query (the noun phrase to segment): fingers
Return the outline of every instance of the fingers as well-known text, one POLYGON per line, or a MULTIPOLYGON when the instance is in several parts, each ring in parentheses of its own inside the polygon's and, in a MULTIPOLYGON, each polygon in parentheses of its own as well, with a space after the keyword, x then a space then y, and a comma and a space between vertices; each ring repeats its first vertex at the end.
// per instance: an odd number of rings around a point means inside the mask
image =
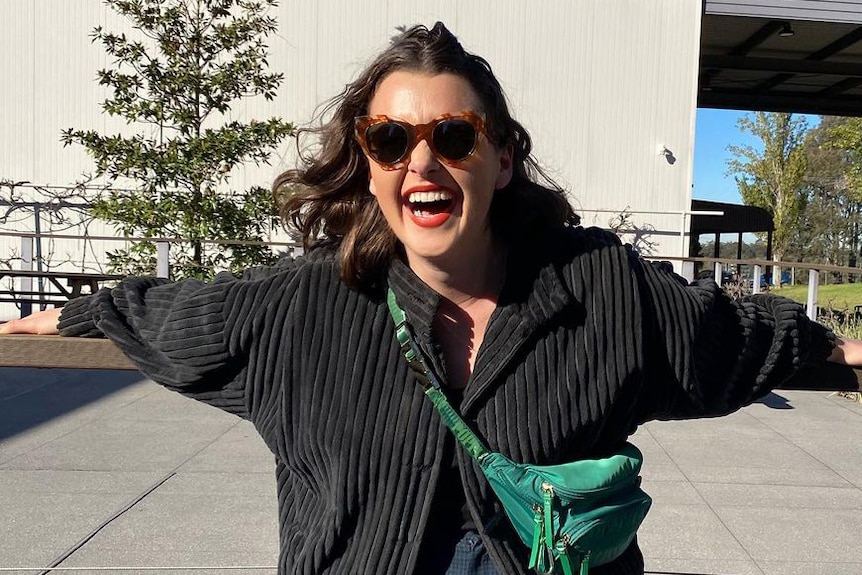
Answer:
POLYGON ((0 335, 17 334, 50 335, 55 335, 59 332, 57 326, 60 312, 59 308, 42 312, 38 312, 21 319, 14 319, 0 325, 0 335))

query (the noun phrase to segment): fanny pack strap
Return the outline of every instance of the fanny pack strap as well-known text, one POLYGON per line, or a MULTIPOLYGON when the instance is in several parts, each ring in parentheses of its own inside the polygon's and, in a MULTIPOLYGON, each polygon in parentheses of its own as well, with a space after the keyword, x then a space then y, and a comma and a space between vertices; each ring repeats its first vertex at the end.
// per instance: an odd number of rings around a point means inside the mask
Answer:
POLYGON ((394 292, 389 288, 387 295, 387 303, 396 327, 396 336, 401 348, 402 353, 408 364, 415 373, 417 379, 424 389, 425 393, 439 413, 445 425, 452 431, 456 438, 470 456, 479 461, 490 451, 464 421, 448 401, 435 374, 428 367, 421 352, 413 341, 405 312, 398 306, 394 292))
MULTIPOLYGON (((489 454, 489 450, 449 403, 434 372, 429 369, 422 353, 414 343, 405 312, 398 305, 394 292, 390 288, 387 293, 387 303, 396 327, 396 335, 403 355, 445 424, 453 433, 458 441, 473 458, 481 463, 482 459, 489 454)), ((548 547, 546 556, 541 555, 545 546, 540 543, 544 541, 551 542, 555 540, 553 530, 552 490, 545 490, 544 507, 537 512, 529 565, 538 572, 548 574, 553 573, 553 556, 558 557, 564 575, 574 575, 573 567, 566 549, 564 545, 556 550, 556 554, 548 547)), ((590 563, 588 554, 581 559, 579 575, 587 575, 590 563)))

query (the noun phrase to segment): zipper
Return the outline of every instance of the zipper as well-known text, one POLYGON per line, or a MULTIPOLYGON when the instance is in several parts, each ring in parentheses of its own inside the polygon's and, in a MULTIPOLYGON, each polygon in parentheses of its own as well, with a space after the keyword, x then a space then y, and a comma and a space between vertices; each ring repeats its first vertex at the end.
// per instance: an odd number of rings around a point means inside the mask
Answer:
MULTIPOLYGON (((584 491, 576 491, 567 490, 565 487, 555 486, 548 482, 543 480, 542 487, 543 491, 546 485, 556 494, 561 495, 569 500, 581 502, 596 498, 600 495, 611 495, 615 493, 637 485, 636 481, 621 483, 616 483, 610 486, 584 491)), ((521 501, 531 505, 535 503, 533 499, 523 496, 519 490, 512 490, 509 494, 515 493, 521 501)), ((484 469, 491 452, 487 452, 477 460, 484 469)), ((497 477, 503 479, 510 484, 515 484, 515 482, 510 480, 505 474, 497 470, 494 471, 497 477)), ((534 470, 528 468, 521 468, 527 473, 534 470)))

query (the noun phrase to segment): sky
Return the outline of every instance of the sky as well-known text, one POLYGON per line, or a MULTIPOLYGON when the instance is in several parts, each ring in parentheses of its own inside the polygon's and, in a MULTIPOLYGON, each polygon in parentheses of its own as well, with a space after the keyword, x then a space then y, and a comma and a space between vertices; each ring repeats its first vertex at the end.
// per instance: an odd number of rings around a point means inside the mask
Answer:
MULTIPOLYGON (((726 148, 731 145, 743 146, 750 145, 756 149, 762 149, 759 139, 747 133, 740 131, 736 124, 738 119, 752 112, 698 108, 696 120, 693 183, 693 198, 698 199, 743 204, 742 200, 737 190, 733 177, 726 175, 728 160, 734 158, 726 148)), ((814 115, 806 115, 809 127, 815 127, 819 121, 819 117, 814 115)))
POLYGON ((756 147, 758 139, 737 129, 737 119, 751 112, 698 108, 696 120, 693 183, 693 198, 698 199, 743 204, 732 176, 726 176, 727 161, 734 156, 726 149, 730 145, 751 145, 756 147))

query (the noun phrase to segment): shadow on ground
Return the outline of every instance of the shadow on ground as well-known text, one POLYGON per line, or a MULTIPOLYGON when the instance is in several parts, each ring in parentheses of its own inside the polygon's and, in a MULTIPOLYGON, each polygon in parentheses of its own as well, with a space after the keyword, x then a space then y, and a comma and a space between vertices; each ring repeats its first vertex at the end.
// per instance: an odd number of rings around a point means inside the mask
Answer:
POLYGON ((23 432, 81 408, 130 386, 145 380, 145 375, 132 371, 15 368, 0 368, 0 441, 23 432))
POLYGON ((795 409, 786 398, 774 392, 773 392, 758 400, 758 402, 772 409, 795 409))

